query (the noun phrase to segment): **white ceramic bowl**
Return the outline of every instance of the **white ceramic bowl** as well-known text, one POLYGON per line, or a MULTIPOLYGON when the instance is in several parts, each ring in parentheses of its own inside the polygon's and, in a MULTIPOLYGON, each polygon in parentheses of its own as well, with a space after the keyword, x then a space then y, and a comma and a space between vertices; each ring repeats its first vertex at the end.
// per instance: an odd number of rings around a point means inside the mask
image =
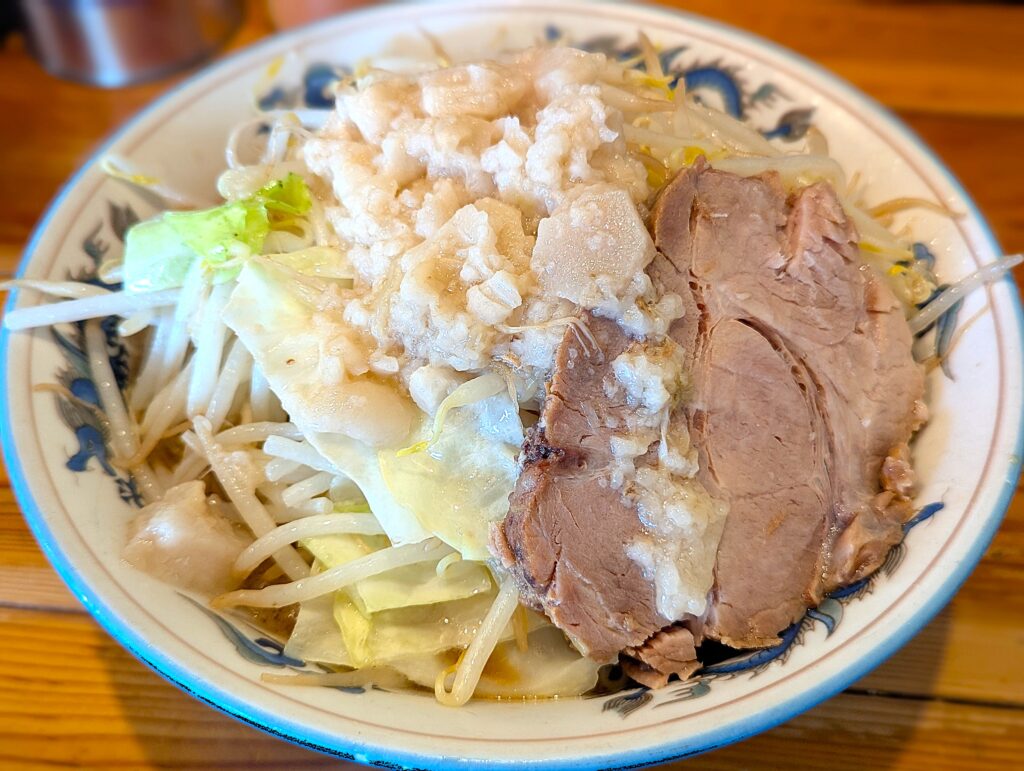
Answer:
MULTIPOLYGON (((921 505, 942 501, 946 506, 914 529, 874 581, 828 600, 787 633, 784 646, 720 666, 694 681, 657 692, 634 690, 617 696, 532 703, 474 702, 461 709, 446 709, 424 694, 283 688, 261 684, 259 674, 289 664, 255 630, 222 620, 118 560, 126 523, 134 513, 132 486, 105 463, 103 439, 90 412, 50 393, 32 392, 33 384, 62 382, 82 399, 95 398, 70 332, 58 340, 50 330, 3 335, 1 353, 6 375, 2 412, 4 450, 14 486, 29 523, 54 566, 97 619, 133 653, 196 697, 269 732, 328 752, 392 767, 613 768, 647 764, 697 753, 759 732, 836 693, 893 653, 948 601, 988 545, 1013 491, 1021 456, 1021 310, 1013 284, 1007 280, 971 295, 961 313, 961 336, 950 359, 955 381, 936 373, 929 380, 932 418, 914 448, 922 479, 921 505)), ((430 52, 418 29, 427 29, 460 54, 482 56, 501 46, 529 44, 540 37, 564 34, 568 41, 620 49, 633 42, 638 29, 676 52, 670 63, 703 98, 743 114, 752 124, 775 135, 798 134, 809 119, 823 131, 848 173, 858 169, 870 183, 871 199, 910 195, 932 198, 966 214, 956 222, 923 212, 906 220, 937 255, 940 274, 955 279, 1000 253, 989 228, 959 185, 922 143, 884 109, 811 63, 760 39, 702 19, 643 7, 562 2, 476 0, 473 4, 404 5, 351 14, 269 39, 216 65, 161 98, 115 135, 100 152, 122 155, 175 187, 210 199, 230 127, 250 113, 251 95, 270 60, 293 51, 300 66, 321 62, 345 65, 386 50, 430 52)), ((155 211, 141 196, 104 176, 93 159, 71 180, 45 215, 24 255, 23 275, 58 279, 95 270, 95 254, 119 247, 129 207, 143 217, 155 211)), ((286 105, 304 102, 304 91, 284 87, 275 96, 286 105)), ((38 301, 23 294, 16 306, 38 301)), ((114 346, 115 366, 124 359, 114 346)))

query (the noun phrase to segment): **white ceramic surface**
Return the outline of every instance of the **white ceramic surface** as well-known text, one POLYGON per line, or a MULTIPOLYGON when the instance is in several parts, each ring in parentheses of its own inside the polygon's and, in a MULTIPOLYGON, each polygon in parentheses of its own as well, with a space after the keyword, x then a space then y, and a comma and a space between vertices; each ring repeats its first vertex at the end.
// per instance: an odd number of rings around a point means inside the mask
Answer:
MULTIPOLYGON (((932 419, 918 440, 914 455, 922 476, 921 504, 943 501, 945 508, 912 530, 892 567, 855 598, 846 598, 804 622, 782 655, 760 667, 750 666, 652 694, 636 691, 621 697, 522 703, 474 702, 460 710, 447 709, 422 694, 280 688, 260 683, 259 674, 274 668, 258 656, 244 658, 214 620, 173 590, 123 565, 118 558, 125 524, 133 513, 129 492, 80 444, 53 394, 32 392, 32 384, 54 382, 70 360, 48 330, 4 335, 0 352, 7 373, 2 411, 4 452, 25 515, 50 559, 95 617, 131 651, 192 694, 254 725, 313 747, 370 762, 427 768, 476 767, 612 768, 651 763, 701 752, 763 730, 837 692, 891 654, 940 609, 974 566, 998 525, 1018 475, 1021 434, 1021 312, 1014 286, 1006 280, 971 296, 961 314, 961 337, 950 359, 955 381, 934 373, 930 380, 932 419)), ((226 136, 234 124, 251 113, 251 94, 267 63, 290 51, 299 63, 351 63, 383 51, 430 51, 417 29, 427 29, 460 55, 485 55, 500 47, 530 44, 553 25, 575 43, 609 35, 627 46, 641 29, 663 46, 683 45, 672 66, 693 72, 712 62, 734 80, 747 118, 761 129, 785 126, 791 109, 813 109, 812 117, 849 173, 858 170, 869 180, 872 200, 907 194, 933 198, 967 214, 955 222, 921 211, 906 220, 937 255, 940 275, 953 279, 994 258, 999 249, 983 220, 956 181, 911 133, 878 105, 810 63, 767 42, 705 20, 644 7, 572 2, 500 2, 479 0, 470 4, 402 5, 344 16, 267 40, 208 69, 162 98, 123 128, 102 150, 123 156, 178 188, 212 200, 226 136)), ((129 205, 144 217, 155 211, 139 195, 102 174, 93 160, 74 177, 50 208, 25 252, 22 274, 57 279, 93 265, 81 247, 120 249, 110 205, 129 205)), ((729 88, 712 77, 695 83, 710 101, 729 97, 729 88)), ((23 292, 15 305, 38 302, 23 292)))

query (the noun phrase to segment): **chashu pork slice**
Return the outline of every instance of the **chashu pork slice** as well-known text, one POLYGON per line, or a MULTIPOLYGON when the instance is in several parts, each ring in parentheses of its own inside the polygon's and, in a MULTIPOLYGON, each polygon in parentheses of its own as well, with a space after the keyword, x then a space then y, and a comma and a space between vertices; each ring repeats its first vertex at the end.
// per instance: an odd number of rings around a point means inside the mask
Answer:
POLYGON ((874 571, 902 534, 902 523, 910 516, 912 477, 906 445, 923 418, 923 371, 912 359, 910 333, 898 301, 857 255, 857 235, 830 186, 818 183, 788 196, 774 175, 750 179, 714 170, 700 160, 671 182, 658 199, 651 222, 658 254, 647 270, 659 290, 680 294, 688 311, 668 331, 685 352, 693 391, 671 418, 685 423, 699 455, 699 482, 730 508, 718 550, 707 613, 702 618, 666 619, 657 614, 652 582, 625 553, 625 546, 643 530, 635 507, 610 484, 610 439, 627 408, 601 388, 608 365, 631 341, 613 321, 589 318, 598 349, 582 345, 569 330, 561 345, 540 424, 524 445, 523 470, 506 519, 493 533, 493 549, 518 578, 526 599, 566 631, 584 653, 608 662, 619 652, 632 676, 653 685, 693 670, 694 647, 705 636, 741 649, 767 645, 827 592, 874 571))

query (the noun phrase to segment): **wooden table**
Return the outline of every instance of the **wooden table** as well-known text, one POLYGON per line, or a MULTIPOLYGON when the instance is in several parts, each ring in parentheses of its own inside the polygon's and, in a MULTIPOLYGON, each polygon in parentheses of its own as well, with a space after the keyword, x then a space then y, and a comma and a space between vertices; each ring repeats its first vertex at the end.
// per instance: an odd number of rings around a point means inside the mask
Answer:
MULTIPOLYGON (((174 688, 131 657, 98 626, 64 587, 35 545, 4 476, 0 490, 0 768, 81 765, 102 768, 200 767, 223 768, 338 766, 338 762, 285 743, 225 717, 174 688)), ((1005 523, 978 568, 948 608, 889 662, 842 694, 762 736, 690 761, 699 768, 752 768, 814 765, 831 768, 1020 768, 1024 762, 1024 495, 1012 501, 1005 523)), ((1024 7, 979 5, 939 6, 923 3, 692 0, 672 3, 758 32, 815 59, 896 110, 928 142, 961 179, 990 220, 1007 253, 1024 251, 1024 7)), ((171 80, 115 91, 100 91, 59 81, 41 71, 16 37, 3 47, 0 70, 0 271, 13 270, 35 221, 58 188, 104 136, 170 85, 171 80)), ((245 25, 230 45, 243 46, 271 31, 261 5, 252 5, 245 25)))

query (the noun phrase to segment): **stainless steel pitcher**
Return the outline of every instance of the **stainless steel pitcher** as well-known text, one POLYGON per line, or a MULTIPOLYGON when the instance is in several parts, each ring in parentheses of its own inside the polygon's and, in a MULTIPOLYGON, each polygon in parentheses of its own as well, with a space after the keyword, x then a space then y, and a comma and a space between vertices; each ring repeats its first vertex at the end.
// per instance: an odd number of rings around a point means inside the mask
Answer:
POLYGON ((203 60, 221 46, 239 26, 243 15, 242 0, 21 0, 21 8, 26 24, 29 43, 34 55, 48 71, 60 77, 106 87, 116 87, 155 78, 203 60))

